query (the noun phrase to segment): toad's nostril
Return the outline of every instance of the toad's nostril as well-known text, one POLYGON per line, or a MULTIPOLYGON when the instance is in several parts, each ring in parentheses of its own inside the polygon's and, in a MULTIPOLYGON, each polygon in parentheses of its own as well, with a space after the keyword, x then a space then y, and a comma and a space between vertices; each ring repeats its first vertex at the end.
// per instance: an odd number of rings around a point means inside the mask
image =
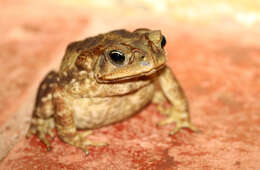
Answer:
POLYGON ((144 66, 150 66, 150 62, 146 61, 141 61, 141 65, 144 66))

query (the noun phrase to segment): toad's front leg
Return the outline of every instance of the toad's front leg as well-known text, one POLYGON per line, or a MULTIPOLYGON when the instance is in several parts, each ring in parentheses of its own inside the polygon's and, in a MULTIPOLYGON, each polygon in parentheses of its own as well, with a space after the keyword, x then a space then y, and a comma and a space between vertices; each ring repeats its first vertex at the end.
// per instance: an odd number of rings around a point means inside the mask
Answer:
POLYGON ((159 111, 168 116, 169 117, 162 121, 157 125, 164 125, 172 123, 176 123, 176 127, 169 133, 172 135, 176 133, 181 129, 184 128, 188 128, 192 130, 193 131, 199 131, 196 127, 191 124, 190 119, 188 104, 187 100, 182 89, 180 85, 169 68, 167 67, 165 68, 164 68, 159 76, 159 82, 162 90, 167 99, 170 101, 171 105, 169 108, 164 108, 159 106, 159 111))
POLYGON ((107 144, 103 142, 94 142, 90 140, 86 139, 86 136, 90 134, 92 132, 89 130, 85 132, 78 132, 75 124, 73 115, 73 111, 70 106, 69 101, 70 101, 70 97, 66 96, 66 94, 60 90, 56 90, 54 94, 54 98, 53 100, 55 108, 55 115, 54 113, 55 120, 55 124, 57 132, 58 135, 60 139, 67 143, 80 148, 87 154, 88 154, 88 148, 86 148, 90 145, 95 146, 103 146, 107 144))

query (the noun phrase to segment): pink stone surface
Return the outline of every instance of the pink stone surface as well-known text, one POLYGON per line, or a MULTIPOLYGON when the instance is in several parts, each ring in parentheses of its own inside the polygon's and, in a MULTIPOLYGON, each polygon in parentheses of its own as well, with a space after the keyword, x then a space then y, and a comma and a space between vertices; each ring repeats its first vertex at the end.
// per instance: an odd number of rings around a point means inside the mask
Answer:
POLYGON ((111 20, 97 20, 92 13, 88 13, 81 9, 42 1, 35 2, 31 1, 1 1, 0 30, 2 36, 0 44, 0 80, 0 155, 2 159, 0 166, 0 170, 27 169, 54 169, 98 169, 125 170, 138 169, 142 170, 203 169, 232 169, 255 170, 260 169, 260 66, 259 22, 252 27, 248 27, 227 17, 210 24, 205 24, 181 22, 167 22, 151 19, 142 20, 131 19, 131 24, 126 22, 119 24, 111 20), (168 64, 173 70, 183 86, 189 100, 192 120, 195 125, 201 129, 202 133, 193 133, 187 130, 183 130, 174 136, 169 136, 168 131, 174 126, 157 127, 156 123, 164 118, 156 109, 153 103, 131 118, 119 123, 96 130, 90 138, 94 140, 106 141, 110 144, 105 147, 90 147, 90 154, 86 156, 81 150, 63 143, 56 137, 52 143, 53 149, 50 153, 45 147, 35 136, 26 140, 23 135, 28 127, 28 122, 33 104, 37 85, 47 71, 52 68, 57 68, 66 46, 71 41, 84 38, 90 32, 106 31, 117 26, 132 29, 143 26, 162 29, 167 38, 168 64))

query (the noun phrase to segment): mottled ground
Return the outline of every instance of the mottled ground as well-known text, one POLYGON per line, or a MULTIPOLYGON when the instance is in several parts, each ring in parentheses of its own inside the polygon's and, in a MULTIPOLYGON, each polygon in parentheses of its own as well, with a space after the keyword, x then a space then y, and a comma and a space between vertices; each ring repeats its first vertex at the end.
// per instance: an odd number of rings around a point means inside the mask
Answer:
POLYGON ((210 2, 201 0, 196 4, 192 4, 185 0, 181 2, 156 4, 122 2, 114 1, 106 5, 100 0, 100 4, 80 1, 76 2, 69 0, 61 2, 22 0, 18 2, 5 0, 0 2, 0 32, 1 36, 0 47, 0 157, 0 169, 8 170, 19 169, 49 169, 79 169, 118 170, 124 169, 157 170, 179 169, 183 170, 196 169, 227 169, 256 170, 260 169, 260 45, 260 5, 254 0, 251 4, 246 1, 215 1, 210 2), (30 116, 37 87, 42 78, 48 70, 58 67, 66 46, 71 41, 81 39, 87 36, 111 30, 117 28, 126 28, 132 30, 139 27, 147 27, 155 29, 162 29, 167 38, 168 64, 173 70, 183 86, 189 100, 192 120, 195 125, 201 129, 202 133, 193 133, 187 130, 183 130, 175 136, 167 136, 171 126, 157 127, 156 123, 165 118, 156 111, 156 106, 152 104, 128 120, 96 130, 90 138, 108 142, 109 146, 96 148, 90 146, 90 153, 87 157, 81 150, 63 143, 56 137, 52 144, 53 150, 49 153, 43 144, 35 137, 25 140, 24 135, 29 125, 30 116))

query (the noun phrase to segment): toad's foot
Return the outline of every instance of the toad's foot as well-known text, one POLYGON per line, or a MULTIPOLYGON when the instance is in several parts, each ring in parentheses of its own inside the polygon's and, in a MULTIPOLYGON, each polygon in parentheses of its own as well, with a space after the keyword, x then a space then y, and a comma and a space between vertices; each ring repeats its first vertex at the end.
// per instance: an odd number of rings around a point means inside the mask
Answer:
POLYGON ((90 130, 87 131, 83 132, 78 132, 74 133, 70 138, 70 136, 64 137, 62 137, 62 140, 69 144, 71 144, 71 145, 79 147, 81 149, 87 154, 89 153, 88 148, 88 146, 105 146, 108 144, 104 142, 102 142, 92 141, 88 139, 86 139, 87 136, 93 132, 90 130))
POLYGON ((28 138, 33 135, 36 134, 43 143, 47 146, 48 150, 51 150, 51 147, 50 140, 47 139, 47 135, 49 135, 53 140, 54 136, 53 130, 54 128, 54 119, 52 118, 46 118, 48 119, 34 117, 32 120, 31 125, 26 135, 27 139, 28 138))
POLYGON ((170 135, 173 135, 180 131, 183 128, 187 128, 195 132, 198 132, 199 130, 199 129, 192 125, 189 119, 189 114, 190 113, 177 110, 172 106, 171 107, 166 109, 160 106, 158 108, 161 113, 168 116, 169 117, 164 120, 159 122, 158 125, 161 126, 173 123, 176 123, 176 127, 171 131, 170 130, 170 135))

